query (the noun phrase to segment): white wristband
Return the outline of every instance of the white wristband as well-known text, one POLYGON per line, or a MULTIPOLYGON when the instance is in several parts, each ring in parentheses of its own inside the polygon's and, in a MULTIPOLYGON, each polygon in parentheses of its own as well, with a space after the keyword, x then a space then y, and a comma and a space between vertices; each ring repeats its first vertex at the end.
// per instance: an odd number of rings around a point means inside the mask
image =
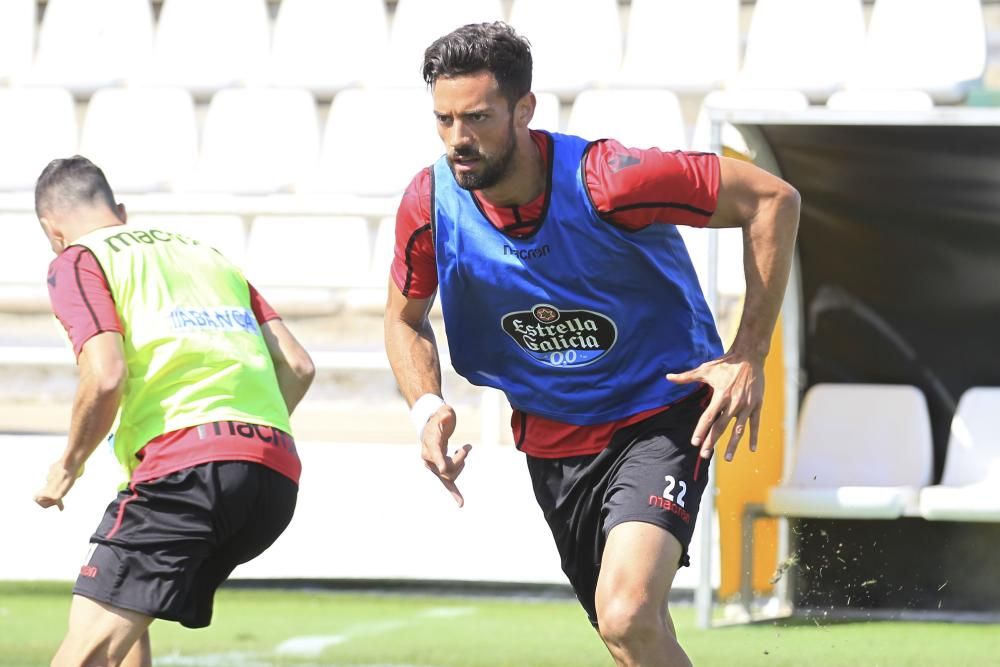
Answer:
POLYGON ((438 408, 445 404, 442 398, 432 393, 427 393, 418 398, 410 409, 410 418, 417 433, 418 439, 422 439, 423 430, 430 417, 438 410, 438 408))

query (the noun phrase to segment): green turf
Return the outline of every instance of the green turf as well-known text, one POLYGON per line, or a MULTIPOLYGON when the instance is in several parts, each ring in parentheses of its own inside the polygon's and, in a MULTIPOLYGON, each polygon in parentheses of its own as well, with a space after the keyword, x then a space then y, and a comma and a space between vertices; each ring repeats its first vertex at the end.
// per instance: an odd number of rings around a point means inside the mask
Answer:
MULTIPOLYGON (((160 621, 151 630, 157 666, 263 667, 273 665, 305 666, 533 667, 608 666, 612 662, 575 603, 568 601, 287 591, 227 590, 218 594, 215 621, 210 629, 194 631, 160 621), (290 637, 341 637, 317 655, 280 655, 276 649, 290 637)), ((929 665, 1000 666, 1000 626, 877 622, 828 624, 804 622, 733 627, 705 631, 695 630, 692 609, 678 606, 673 612, 681 640, 697 666, 736 665, 743 667, 924 667, 929 665)), ((65 628, 70 588, 63 584, 0 584, 0 665, 22 667, 45 666, 65 628)))

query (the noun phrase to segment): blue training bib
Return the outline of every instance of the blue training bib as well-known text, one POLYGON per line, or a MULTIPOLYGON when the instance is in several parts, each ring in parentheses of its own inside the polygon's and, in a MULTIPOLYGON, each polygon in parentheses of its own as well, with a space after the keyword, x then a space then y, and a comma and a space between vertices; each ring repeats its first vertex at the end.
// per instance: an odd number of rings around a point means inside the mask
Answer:
POLYGON ((512 406, 527 413, 579 425, 608 422, 673 402, 691 392, 691 387, 666 382, 665 373, 686 371, 722 354, 721 343, 682 238, 674 225, 657 223, 637 232, 617 228, 598 217, 584 184, 582 166, 589 142, 575 136, 551 134, 549 182, 539 230, 529 238, 513 238, 494 228, 469 192, 458 186, 444 156, 433 165, 433 230, 441 300, 452 363, 457 372, 474 384, 503 390, 512 406))

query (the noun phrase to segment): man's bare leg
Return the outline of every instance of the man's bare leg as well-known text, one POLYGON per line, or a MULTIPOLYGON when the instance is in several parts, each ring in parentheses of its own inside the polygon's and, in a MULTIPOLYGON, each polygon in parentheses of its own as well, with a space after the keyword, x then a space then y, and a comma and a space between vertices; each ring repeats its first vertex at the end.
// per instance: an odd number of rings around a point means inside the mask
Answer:
POLYGON ((600 634, 619 667, 691 667, 691 662, 679 644, 667 606, 668 597, 683 549, 677 539, 660 527, 645 522, 624 522, 611 530, 604 550, 596 594, 596 604, 600 634))
POLYGON ((153 618, 136 612, 122 609, 75 594, 70 608, 69 627, 67 634, 51 663, 53 667, 120 667, 135 645, 145 635, 148 639, 138 647, 137 659, 147 661, 134 664, 147 667, 151 664, 147 630, 153 618))

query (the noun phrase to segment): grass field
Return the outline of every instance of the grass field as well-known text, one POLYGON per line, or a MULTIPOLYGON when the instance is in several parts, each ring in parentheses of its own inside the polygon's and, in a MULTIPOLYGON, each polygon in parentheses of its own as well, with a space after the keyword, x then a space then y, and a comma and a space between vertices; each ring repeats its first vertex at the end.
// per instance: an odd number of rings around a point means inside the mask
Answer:
MULTIPOLYGON (((272 666, 407 667, 594 667, 612 664, 604 648, 573 601, 561 600, 230 589, 218 594, 215 621, 209 629, 192 631, 171 623, 156 622, 151 631, 157 667, 268 667, 272 666)), ((696 666, 735 665, 742 667, 915 667, 955 665, 966 667, 1000 666, 1000 626, 882 622, 825 624, 807 621, 722 628, 709 631, 695 630, 693 609, 681 606, 673 610, 678 631, 696 666)), ((69 600, 68 584, 0 583, 0 666, 29 667, 46 665, 64 631, 69 600)))

